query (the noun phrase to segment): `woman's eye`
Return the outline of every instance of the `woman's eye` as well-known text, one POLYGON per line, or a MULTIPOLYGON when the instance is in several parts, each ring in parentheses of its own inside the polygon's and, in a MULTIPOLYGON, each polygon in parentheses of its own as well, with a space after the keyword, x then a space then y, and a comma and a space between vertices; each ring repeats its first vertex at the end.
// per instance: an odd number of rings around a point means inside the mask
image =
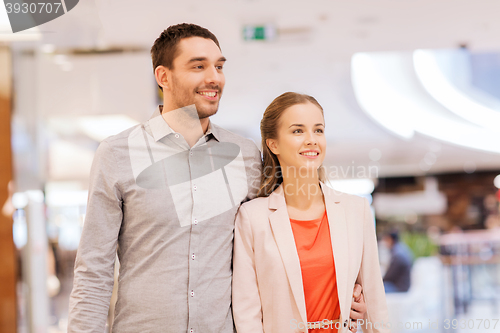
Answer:
POLYGON ((323 131, 324 130, 320 129, 315 130, 320 133, 323 133, 323 131))
POLYGON ((301 129, 297 129, 292 132, 294 133, 300 133, 303 131, 301 129))

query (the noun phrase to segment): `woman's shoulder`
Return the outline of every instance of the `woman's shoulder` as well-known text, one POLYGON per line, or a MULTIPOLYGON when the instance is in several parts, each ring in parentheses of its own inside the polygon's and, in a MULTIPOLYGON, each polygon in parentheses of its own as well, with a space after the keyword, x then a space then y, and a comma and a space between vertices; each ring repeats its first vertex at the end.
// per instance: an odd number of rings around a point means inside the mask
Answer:
POLYGON ((240 206, 240 210, 242 208, 248 212, 257 211, 265 209, 268 210, 269 197, 258 197, 244 203, 240 206))

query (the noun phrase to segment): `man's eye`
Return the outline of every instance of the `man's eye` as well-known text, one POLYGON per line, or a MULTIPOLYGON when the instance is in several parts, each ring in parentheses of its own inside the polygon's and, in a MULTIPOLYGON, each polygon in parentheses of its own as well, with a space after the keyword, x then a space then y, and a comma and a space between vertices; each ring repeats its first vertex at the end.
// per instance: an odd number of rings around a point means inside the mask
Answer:
POLYGON ((223 70, 223 66, 221 65, 222 66, 217 66, 215 67, 219 70, 223 70))
POLYGON ((203 69, 203 65, 199 65, 197 66, 193 67, 196 69, 203 69))

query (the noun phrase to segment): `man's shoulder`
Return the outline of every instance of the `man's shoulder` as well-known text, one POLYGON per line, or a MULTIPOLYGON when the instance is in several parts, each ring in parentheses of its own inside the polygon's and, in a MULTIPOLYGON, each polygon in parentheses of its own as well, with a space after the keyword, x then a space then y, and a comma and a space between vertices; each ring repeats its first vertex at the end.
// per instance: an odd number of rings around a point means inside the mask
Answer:
POLYGON ((230 131, 224 128, 213 123, 211 124, 217 133, 219 141, 228 142, 232 142, 238 145, 244 149, 250 149, 254 151, 258 151, 257 145, 252 139, 246 138, 240 135, 230 131))
POLYGON ((132 132, 139 130, 143 125, 144 124, 140 124, 133 126, 121 132, 114 135, 112 135, 101 141, 100 146, 107 146, 110 148, 118 148, 122 146, 126 147, 127 145, 128 140, 132 132))

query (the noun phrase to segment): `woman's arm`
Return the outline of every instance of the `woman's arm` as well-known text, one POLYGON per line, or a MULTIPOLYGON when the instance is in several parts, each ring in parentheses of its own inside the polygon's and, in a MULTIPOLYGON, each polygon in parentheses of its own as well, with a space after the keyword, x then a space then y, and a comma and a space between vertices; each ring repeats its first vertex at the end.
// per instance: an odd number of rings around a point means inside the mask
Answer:
POLYGON ((364 317, 364 321, 361 326, 364 333, 389 333, 390 329, 387 328, 388 318, 388 314, 384 288, 379 263, 377 241, 375 230, 374 219, 372 215, 368 201, 364 198, 363 237, 364 241, 363 248, 362 260, 359 274, 356 282, 362 285, 364 297, 366 303, 367 311, 364 317))
POLYGON ((253 245, 253 235, 250 220, 244 206, 240 206, 235 223, 233 263, 232 305, 234 321, 238 333, 256 333, 263 332, 262 315, 262 311, 258 285, 255 267, 255 261, 253 245))

